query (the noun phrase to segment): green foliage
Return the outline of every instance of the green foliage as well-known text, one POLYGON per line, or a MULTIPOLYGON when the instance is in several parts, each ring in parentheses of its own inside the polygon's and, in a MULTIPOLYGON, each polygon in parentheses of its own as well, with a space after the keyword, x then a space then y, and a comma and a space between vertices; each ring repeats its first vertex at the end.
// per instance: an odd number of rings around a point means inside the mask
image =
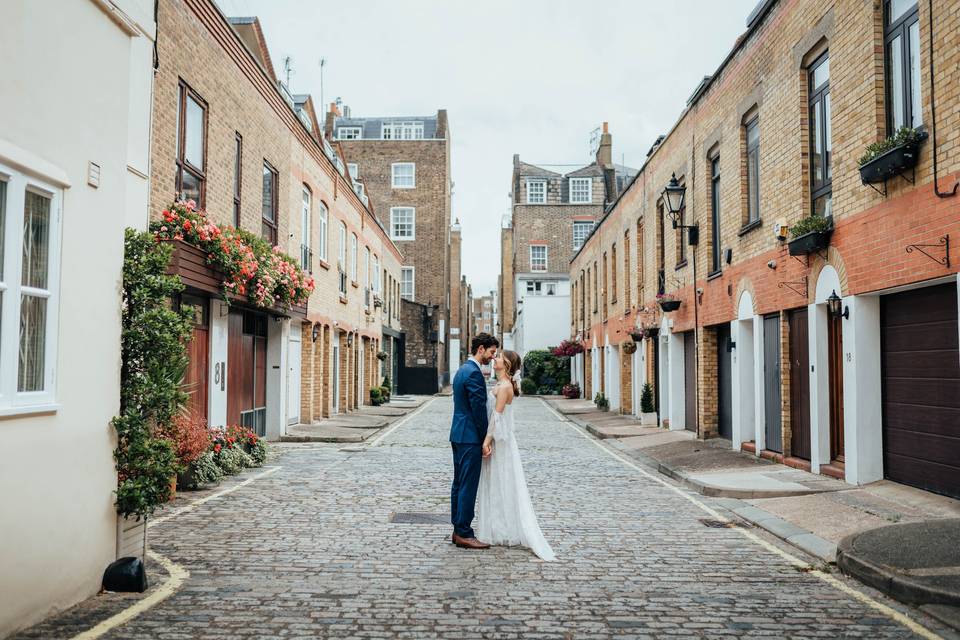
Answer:
POLYGON ((655 409, 653 393, 653 386, 649 383, 645 383, 642 388, 640 401, 642 413, 654 413, 655 409))
POLYGON ((370 390, 370 401, 373 406, 378 406, 383 402, 381 387, 371 387, 370 390))
POLYGON ((537 350, 529 352, 523 360, 523 380, 521 390, 524 394, 536 394, 549 395, 561 393, 563 387, 570 378, 570 361, 568 356, 556 356, 553 349, 547 350, 537 350), (536 391, 527 391, 529 387, 528 380, 536 386, 536 391))
POLYGON ((160 436, 181 410, 187 398, 180 385, 188 364, 185 345, 192 332, 192 309, 173 310, 170 299, 184 288, 177 277, 165 275, 172 247, 157 244, 152 235, 126 229, 123 275, 121 389, 119 414, 112 422, 119 439, 114 453, 119 479, 116 507, 120 516, 141 518, 148 516, 169 499, 169 479, 181 470, 172 443, 160 436))
POLYGON ((214 453, 214 459, 225 475, 234 475, 246 468, 253 467, 254 463, 253 459, 239 447, 229 447, 221 449, 218 453, 214 453))
POLYGON ((521 379, 521 393, 524 395, 536 395, 538 391, 538 385, 532 379, 526 378, 521 379))
POLYGON ((386 387, 384 388, 390 389, 392 388, 390 376, 385 376, 382 383, 381 387, 386 387))
POLYGON ((254 445, 250 445, 249 457, 251 458, 253 464, 250 466, 257 467, 261 467, 266 460, 267 454, 267 447, 265 439, 259 438, 254 445))
POLYGON ((826 231, 832 228, 832 219, 814 214, 801 220, 789 229, 793 238, 796 238, 811 232, 821 232, 826 231))
POLYGON ((881 155, 892 149, 910 144, 915 144, 925 139, 925 134, 905 125, 892 135, 881 141, 873 143, 867 146, 864 154, 858 160, 858 165, 862 166, 875 159, 881 155))
POLYGON ((220 482, 224 476, 223 472, 214 459, 214 454, 210 451, 206 451, 196 460, 191 465, 193 485, 185 488, 195 488, 202 485, 215 484, 220 482))
POLYGON ((602 411, 609 411, 609 402, 605 395, 601 392, 598 392, 594 399, 594 404, 602 411))

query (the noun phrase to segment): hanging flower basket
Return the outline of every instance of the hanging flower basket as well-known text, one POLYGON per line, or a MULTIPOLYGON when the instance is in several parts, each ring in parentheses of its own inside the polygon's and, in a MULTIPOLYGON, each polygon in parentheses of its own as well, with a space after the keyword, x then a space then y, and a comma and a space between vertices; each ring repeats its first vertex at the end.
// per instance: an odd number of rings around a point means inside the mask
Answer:
POLYGON ((677 310, 681 305, 681 301, 670 294, 657 294, 657 301, 659 305, 664 312, 672 312, 677 310))
POLYGON ((634 354, 637 350, 637 344, 633 339, 622 342, 622 346, 623 352, 628 355, 634 354))
POLYGON ((868 146, 866 152, 859 160, 861 180, 863 184, 881 183, 912 168, 917 164, 920 146, 927 139, 927 133, 923 131, 917 131, 911 128, 903 127, 894 135, 882 141, 868 146))
POLYGON ((376 355, 377 359, 381 361, 385 361, 388 357, 387 353, 383 351, 379 351, 376 355))
POLYGON ((636 342, 640 342, 642 340, 646 337, 646 332, 641 329, 633 331, 629 334, 632 340, 636 342))

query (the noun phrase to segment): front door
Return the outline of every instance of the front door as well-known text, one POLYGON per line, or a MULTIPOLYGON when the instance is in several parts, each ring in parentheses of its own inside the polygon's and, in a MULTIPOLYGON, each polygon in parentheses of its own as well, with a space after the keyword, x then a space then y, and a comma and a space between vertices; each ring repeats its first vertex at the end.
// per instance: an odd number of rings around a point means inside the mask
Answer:
POLYGON ((696 346, 695 331, 683 333, 684 337, 684 380, 685 402, 685 428, 690 431, 697 432, 696 390, 696 346))
POLYGON ((780 358, 780 345, 779 314, 773 314, 765 317, 763 322, 764 334, 764 393, 765 449, 776 452, 782 452, 781 413, 780 358))
POLYGON ((242 425, 253 430, 259 435, 264 436, 266 432, 266 364, 267 315, 249 311, 231 310, 228 321, 228 385, 227 420, 230 425, 242 425))
POLYGON ((842 317, 836 317, 828 314, 828 333, 829 401, 830 447, 831 461, 844 463, 844 415, 843 392, 843 366, 842 317))
POLYGON ((806 307, 789 312, 789 338, 790 360, 791 456, 809 460, 811 455, 810 416, 808 326, 808 315, 806 307))
POLYGON ((332 370, 333 390, 332 407, 331 414, 339 413, 340 383, 340 339, 338 331, 334 331, 333 338, 332 361, 332 370))
POLYGON ((731 349, 730 345, 731 337, 729 323, 717 327, 717 360, 718 368, 717 372, 718 396, 718 430, 720 437, 728 439, 732 438, 732 372, 731 349))
POLYGON ((187 410, 192 421, 206 420, 208 416, 208 383, 209 361, 209 328, 208 299, 184 294, 181 299, 181 304, 190 306, 194 308, 194 317, 192 337, 187 346, 188 366, 184 374, 183 389, 188 395, 187 410))

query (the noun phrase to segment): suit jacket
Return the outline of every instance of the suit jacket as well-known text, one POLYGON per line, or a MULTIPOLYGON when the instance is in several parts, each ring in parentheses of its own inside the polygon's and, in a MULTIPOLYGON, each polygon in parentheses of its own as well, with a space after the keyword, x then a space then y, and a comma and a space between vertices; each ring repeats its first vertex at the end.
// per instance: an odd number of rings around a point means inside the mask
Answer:
POLYGON ((453 386, 454 411, 450 434, 450 442, 465 444, 481 444, 486 436, 488 424, 487 401, 487 392, 484 377, 478 364, 472 360, 467 360, 459 369, 454 377, 453 386))

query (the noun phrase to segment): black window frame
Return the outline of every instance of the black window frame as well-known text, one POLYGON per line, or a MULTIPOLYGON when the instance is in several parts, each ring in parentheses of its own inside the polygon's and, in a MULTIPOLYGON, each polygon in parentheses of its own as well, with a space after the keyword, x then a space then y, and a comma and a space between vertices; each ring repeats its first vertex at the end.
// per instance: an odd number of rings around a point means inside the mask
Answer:
POLYGON ((265 159, 263 161, 263 171, 265 176, 268 171, 271 175, 271 196, 269 205, 273 215, 273 220, 266 217, 266 194, 262 194, 264 199, 261 210, 261 237, 269 242, 273 246, 277 245, 278 237, 278 209, 279 175, 278 171, 274 168, 270 162, 265 159))
POLYGON ((747 210, 746 225, 757 224, 761 220, 760 197, 760 145, 759 116, 754 116, 744 125, 746 162, 747 210), (751 165, 753 166, 755 179, 754 191, 751 191, 751 165), (751 131, 756 131, 755 140, 751 142, 751 131))
POLYGON ((808 102, 809 156, 809 167, 811 198, 810 203, 811 213, 816 213, 816 201, 828 196, 832 201, 832 166, 831 159, 832 139, 830 123, 830 115, 831 109, 826 106, 830 101, 830 83, 829 70, 826 82, 818 86, 813 86, 815 70, 823 64, 829 64, 829 49, 817 57, 808 67, 808 83, 809 87, 808 102), (814 168, 815 147, 817 138, 814 134, 814 108, 819 110, 820 139, 823 145, 821 149, 822 174, 823 178, 818 182, 814 168))
POLYGON ((235 132, 235 166, 233 208, 234 225, 238 230, 241 226, 241 205, 242 183, 242 136, 239 132, 235 132))
POLYGON ((902 126, 913 127, 913 116, 915 107, 920 111, 920 121, 916 128, 922 127, 922 94, 920 105, 912 105, 912 90, 910 62, 910 29, 915 23, 919 24, 919 2, 892 23, 889 22, 890 6, 891 0, 883 0, 884 46, 884 65, 886 128, 889 135, 893 135, 897 128, 893 120, 893 101, 892 90, 893 84, 890 80, 889 49, 891 43, 897 38, 901 38, 901 71, 902 95, 898 97, 903 101, 903 112, 904 122, 902 126))
POLYGON ((178 83, 177 131, 175 189, 178 198, 182 197, 183 185, 183 173, 188 173, 199 182, 199 197, 197 203, 198 208, 205 209, 206 171, 208 156, 207 132, 208 128, 208 113, 209 105, 192 87, 181 78, 178 83), (186 107, 188 96, 203 109, 202 139, 203 151, 203 167, 197 167, 186 158, 186 134, 187 128, 186 107))
POLYGON ((711 175, 711 266, 710 275, 717 273, 721 270, 720 211, 720 155, 717 153, 709 158, 711 175))

